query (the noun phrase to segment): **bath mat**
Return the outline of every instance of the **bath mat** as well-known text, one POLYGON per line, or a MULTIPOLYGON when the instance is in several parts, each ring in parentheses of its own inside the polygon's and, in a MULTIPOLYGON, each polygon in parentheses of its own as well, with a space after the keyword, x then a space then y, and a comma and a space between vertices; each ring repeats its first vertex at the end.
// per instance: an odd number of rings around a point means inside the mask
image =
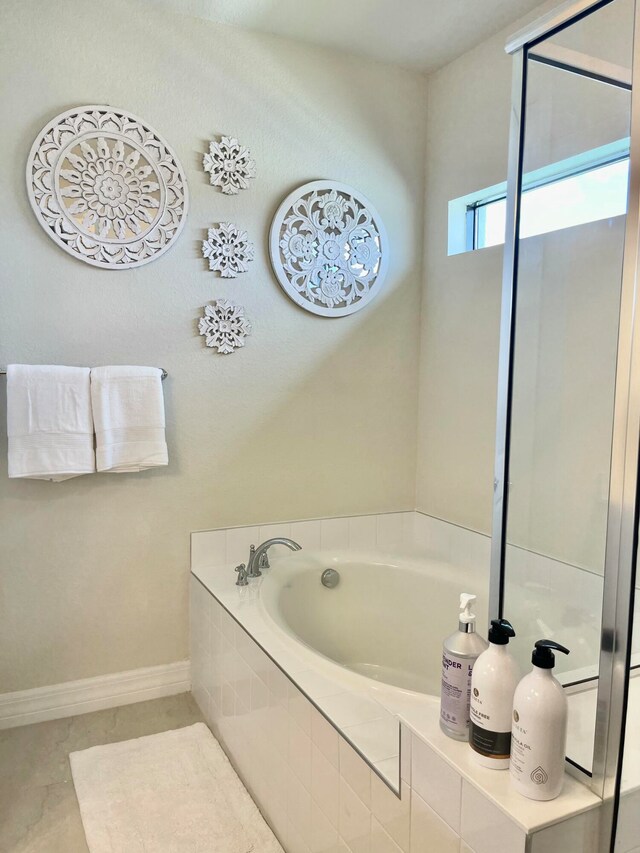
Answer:
POLYGON ((89 850, 93 853, 236 853, 284 853, 210 730, 202 722, 190 726, 132 740, 90 748, 70 755, 72 773, 89 850))

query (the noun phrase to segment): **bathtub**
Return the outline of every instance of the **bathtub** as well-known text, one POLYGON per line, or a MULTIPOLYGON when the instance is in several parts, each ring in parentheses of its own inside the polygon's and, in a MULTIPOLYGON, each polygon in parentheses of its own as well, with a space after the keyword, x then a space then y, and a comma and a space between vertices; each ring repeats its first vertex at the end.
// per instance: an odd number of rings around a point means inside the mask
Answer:
POLYGON ((440 696, 442 640, 457 628, 459 596, 462 591, 477 593, 478 630, 484 635, 487 627, 486 579, 439 563, 382 557, 378 554, 343 552, 320 553, 303 550, 275 559, 261 580, 259 596, 262 610, 277 629, 321 658, 385 688, 396 688, 401 692, 440 696), (326 568, 339 572, 339 583, 333 588, 325 587, 320 580, 326 568))
MULTIPOLYGON (((426 702, 439 703, 441 672, 442 640, 456 630, 460 592, 476 593, 477 631, 486 637, 488 578, 474 571, 428 559, 417 560, 383 557, 378 554, 300 551, 276 558, 260 580, 257 603, 264 619, 281 635, 288 646, 296 645, 317 661, 311 665, 341 684, 344 690, 368 692, 389 712, 410 720, 420 719, 426 702), (324 587, 320 579, 325 569, 334 569, 341 577, 335 588, 324 587)), ((569 753, 585 767, 591 768, 592 735, 597 699, 592 679, 597 670, 589 662, 589 648, 584 639, 582 623, 571 625, 561 601, 550 614, 563 626, 560 638, 572 647, 571 663, 558 677, 567 684, 578 683, 569 695, 570 714, 569 753)), ((548 626, 539 624, 536 614, 549 614, 549 603, 545 591, 540 592, 537 585, 524 585, 520 599, 511 603, 510 614, 519 633, 514 646, 523 673, 529 669, 532 643, 544 634, 554 634, 548 626)))
MULTIPOLYGON (((475 766, 463 745, 444 736, 439 727, 439 689, 442 639, 456 630, 460 592, 477 593, 478 632, 486 633, 489 552, 487 539, 430 519, 422 532, 422 515, 414 518, 419 535, 412 536, 412 519, 403 515, 377 519, 330 520, 197 533, 192 538, 191 626, 193 691, 202 711, 252 791, 263 792, 258 801, 272 820, 283 802, 285 824, 316 807, 315 788, 333 767, 339 775, 330 789, 357 795, 362 784, 378 824, 392 815, 395 825, 408 821, 411 779, 421 779, 440 796, 444 786, 455 794, 446 801, 460 805, 467 796, 484 797, 487 812, 499 809, 513 821, 516 834, 547 827, 549 808, 578 814, 592 808, 598 798, 577 782, 567 779, 567 795, 532 811, 526 800, 514 797, 497 776, 475 766), (304 548, 294 554, 277 545, 268 552, 272 566, 245 586, 237 586, 235 567, 248 553, 249 545, 276 536, 290 536, 304 548), (339 572, 341 581, 334 589, 322 586, 321 575, 328 567, 339 572)), ((541 589, 547 574, 522 570, 521 612, 511 615, 519 630, 517 644, 528 650, 525 616, 550 613, 541 589), (526 586, 531 576, 537 584, 526 586)), ((318 825, 327 819, 319 812, 318 825)))

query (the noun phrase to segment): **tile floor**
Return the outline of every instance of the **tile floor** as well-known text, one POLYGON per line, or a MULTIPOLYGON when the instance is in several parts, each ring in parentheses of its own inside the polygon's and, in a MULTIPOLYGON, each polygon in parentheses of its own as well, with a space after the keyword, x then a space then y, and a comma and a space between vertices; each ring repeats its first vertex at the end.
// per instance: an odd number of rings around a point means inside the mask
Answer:
POLYGON ((88 853, 68 759, 69 753, 96 745, 125 740, 189 725, 204 719, 190 693, 179 695, 42 723, 0 731, 0 853, 88 853))

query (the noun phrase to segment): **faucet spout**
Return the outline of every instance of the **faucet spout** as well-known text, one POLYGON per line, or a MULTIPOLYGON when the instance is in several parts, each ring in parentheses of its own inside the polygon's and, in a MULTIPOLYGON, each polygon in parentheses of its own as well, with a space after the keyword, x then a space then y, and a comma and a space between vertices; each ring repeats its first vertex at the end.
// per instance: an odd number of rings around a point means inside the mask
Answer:
POLYGON ((249 578, 259 577, 261 574, 260 567, 265 568, 269 567, 268 558, 268 549, 274 545, 284 545, 293 551, 297 551, 301 550, 301 546, 291 539, 284 537, 274 537, 264 542, 254 549, 252 545, 246 576, 249 578))

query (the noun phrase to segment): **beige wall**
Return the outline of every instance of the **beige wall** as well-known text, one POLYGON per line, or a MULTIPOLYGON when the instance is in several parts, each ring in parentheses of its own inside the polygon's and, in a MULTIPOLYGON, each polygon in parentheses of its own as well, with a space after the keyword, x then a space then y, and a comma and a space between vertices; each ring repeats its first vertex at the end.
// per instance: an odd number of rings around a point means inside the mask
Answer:
MULTIPOLYGON (((0 190, 4 215, 1 235, 0 364, 16 361, 88 365, 123 363, 160 365, 170 372, 165 384, 170 467, 141 474, 84 476, 61 484, 7 480, 4 457, 0 477, 0 693, 187 658, 188 533, 199 528, 342 513, 409 509, 414 507, 425 109, 425 79, 392 67, 173 15, 136 0, 114 0, 106 6, 71 0, 60 3, 13 0, 4 3, 0 50, 1 112, 0 190), (64 254, 42 231, 29 208, 24 182, 25 161, 35 135, 57 113, 82 103, 108 103, 135 112, 161 132, 178 153, 188 174, 192 203, 187 225, 177 245, 162 258, 138 270, 114 272, 93 269, 64 254), (368 309, 346 319, 326 320, 302 311, 286 298, 274 279, 266 259, 269 220, 282 198, 297 185, 321 177, 350 183, 371 198, 385 221, 393 251, 387 287, 368 309), (218 133, 234 134, 251 147, 259 172, 249 191, 230 199, 210 187, 200 162, 209 138, 218 133), (212 276, 199 253, 205 227, 226 219, 246 228, 259 247, 249 273, 231 282, 212 276), (195 326, 203 305, 216 296, 244 303, 255 331, 243 351, 219 357, 205 348, 195 326)), ((1 421, 4 427, 5 385, 0 385, 1 421)))
POLYGON ((490 530, 502 257, 502 246, 447 257, 447 213, 449 200, 506 179, 511 73, 511 60, 503 51, 506 33, 501 33, 429 77, 427 166, 425 216, 425 276, 421 320, 420 385, 417 478, 417 508, 437 517, 486 533, 490 530))

